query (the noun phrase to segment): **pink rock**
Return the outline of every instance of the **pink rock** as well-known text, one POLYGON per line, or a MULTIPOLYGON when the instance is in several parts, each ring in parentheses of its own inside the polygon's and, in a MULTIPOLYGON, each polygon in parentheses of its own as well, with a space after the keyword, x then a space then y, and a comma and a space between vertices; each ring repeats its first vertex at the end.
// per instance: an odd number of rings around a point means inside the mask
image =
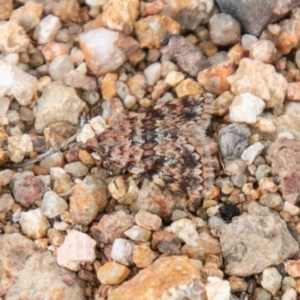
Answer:
POLYGON ((300 277, 300 260, 289 260, 284 263, 285 272, 286 271, 291 277, 295 278, 300 277))
POLYGON ((164 4, 159 0, 155 0, 154 2, 150 3, 146 3, 144 11, 144 16, 153 15, 159 14, 162 10, 164 8, 164 4))
POLYGON ((135 215, 135 218, 136 224, 146 229, 155 231, 160 229, 159 228, 161 227, 162 223, 162 221, 160 217, 154 214, 148 212, 142 209, 135 215))
POLYGON ((128 56, 138 49, 139 45, 137 41, 132 38, 121 33, 103 28, 96 28, 98 29, 91 30, 81 34, 79 38, 80 45, 84 55, 87 65, 96 76, 99 76, 109 72, 115 71, 117 69, 127 60, 128 56))
POLYGON ((62 43, 52 42, 49 43, 42 47, 42 53, 47 61, 51 61, 56 57, 60 55, 65 55, 69 54, 69 49, 67 45, 62 43))
POLYGON ((95 259, 95 251, 96 241, 88 236, 88 235, 81 232, 75 230, 71 230, 66 237, 62 246, 57 249, 57 263, 61 266, 63 266, 73 271, 78 271, 82 263, 92 263, 95 259))
POLYGON ((288 100, 300 101, 300 82, 290 82, 292 83, 288 83, 287 88, 287 96, 288 100))

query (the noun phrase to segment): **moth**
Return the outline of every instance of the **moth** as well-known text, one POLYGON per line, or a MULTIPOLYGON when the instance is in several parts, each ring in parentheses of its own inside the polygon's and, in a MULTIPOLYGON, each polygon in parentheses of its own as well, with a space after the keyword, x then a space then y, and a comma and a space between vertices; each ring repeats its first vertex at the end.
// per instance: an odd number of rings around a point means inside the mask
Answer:
POLYGON ((213 178, 213 171, 211 155, 206 134, 206 130, 210 122, 212 107, 213 95, 205 92, 199 95, 191 95, 174 99, 167 103, 158 105, 129 117, 109 128, 94 138, 87 141, 85 146, 99 153, 104 158, 134 174, 147 178, 159 185, 178 193, 186 195, 192 200, 201 198, 209 191, 213 178))

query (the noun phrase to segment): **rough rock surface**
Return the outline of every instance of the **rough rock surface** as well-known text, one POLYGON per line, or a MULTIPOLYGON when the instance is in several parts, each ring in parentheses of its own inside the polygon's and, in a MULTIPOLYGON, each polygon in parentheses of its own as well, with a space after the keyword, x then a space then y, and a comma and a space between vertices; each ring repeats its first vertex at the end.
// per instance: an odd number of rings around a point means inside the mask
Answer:
POLYGON ((108 300, 117 300, 121 299, 126 300, 136 299, 143 300, 158 300, 162 299, 169 300, 176 298, 185 298, 193 300, 199 299, 205 299, 205 290, 199 270, 195 267, 186 256, 171 256, 169 257, 162 257, 155 261, 153 264, 141 271, 134 277, 109 293, 108 300))
POLYGON ((76 278, 74 274, 68 270, 57 265, 55 257, 48 251, 39 251, 33 241, 32 241, 17 233, 5 235, 0 235, 0 260, 3 272, 0 284, 0 294, 8 300, 27 299, 40 299, 51 300, 55 299, 66 300, 73 299, 84 300, 84 285, 82 281, 76 278))
POLYGON ((221 232, 220 241, 222 250, 222 254, 225 260, 225 273, 238 276, 249 276, 261 272, 267 267, 280 264, 286 259, 294 255, 299 249, 299 245, 289 232, 285 222, 281 219, 277 213, 252 201, 248 207, 248 213, 244 213, 240 216, 233 219, 231 224, 226 225, 221 228, 221 232))

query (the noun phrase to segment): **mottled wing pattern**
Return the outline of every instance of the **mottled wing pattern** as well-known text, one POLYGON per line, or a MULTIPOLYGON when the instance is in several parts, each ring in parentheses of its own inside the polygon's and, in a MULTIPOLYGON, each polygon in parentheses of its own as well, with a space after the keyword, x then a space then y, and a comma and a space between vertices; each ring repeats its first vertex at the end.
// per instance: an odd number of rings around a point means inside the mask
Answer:
POLYGON ((156 106, 123 121, 108 129, 97 137, 97 144, 95 148, 100 154, 114 163, 125 168, 132 173, 140 175, 152 180, 156 183, 178 193, 186 194, 193 199, 201 197, 210 186, 213 174, 211 166, 211 159, 205 135, 205 131, 209 123, 213 96, 209 93, 198 94, 175 99, 163 105, 156 106))

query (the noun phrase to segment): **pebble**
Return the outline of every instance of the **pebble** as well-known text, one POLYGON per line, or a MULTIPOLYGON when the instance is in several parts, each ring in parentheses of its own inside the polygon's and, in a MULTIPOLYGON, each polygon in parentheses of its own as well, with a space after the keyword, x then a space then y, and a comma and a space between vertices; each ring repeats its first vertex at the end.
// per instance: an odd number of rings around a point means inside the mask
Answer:
POLYGON ((70 215, 73 222, 84 225, 88 225, 94 220, 98 213, 102 211, 106 205, 108 200, 108 196, 107 187, 102 181, 94 176, 87 176, 84 180, 80 182, 75 184, 72 193, 70 197, 70 215))
POLYGON ((239 293, 246 292, 248 285, 246 281, 242 278, 235 276, 230 276, 228 279, 228 280, 230 284, 231 292, 234 293, 239 293))
POLYGON ((130 273, 130 269, 116 262, 109 262, 97 269, 97 277, 101 284, 108 284, 113 285, 120 284, 126 280, 130 273))
POLYGON ((11 194, 2 194, 0 197, 0 212, 5 213, 9 212, 12 208, 15 203, 13 197, 12 198, 11 194))
POLYGON ((21 70, 19 67, 10 65, 11 64, 6 63, 2 60, 0 60, 0 74, 2 74, 0 77, 1 78, 0 83, 0 97, 7 96, 11 96, 15 97, 19 104, 26 106, 30 104, 34 94, 37 88, 37 79, 33 76, 21 70))
POLYGON ((140 209, 135 216, 135 220, 136 224, 148 230, 152 231, 156 231, 160 229, 162 225, 162 221, 160 217, 154 214, 148 212, 142 209, 140 209))
POLYGON ((62 198, 58 196, 55 192, 51 191, 47 191, 43 196, 42 205, 41 207, 43 214, 49 218, 53 218, 60 215, 61 214, 68 209, 68 205, 66 201, 62 198))
POLYGON ((44 185, 42 181, 39 177, 33 175, 33 173, 29 171, 27 171, 20 173, 15 173, 12 177, 11 182, 11 186, 13 194, 15 201, 26 207, 33 203, 41 200, 43 196, 44 192, 44 185))
POLYGON ((113 98, 117 96, 116 83, 118 79, 118 74, 116 73, 106 73, 103 78, 101 82, 101 88, 102 98, 104 99, 108 99, 113 98))
POLYGON ((241 159, 245 161, 248 165, 252 164, 255 158, 260 154, 264 147, 264 146, 261 142, 257 142, 255 143, 244 150, 241 156, 241 159))
POLYGON ((195 95, 200 94, 205 91, 204 90, 202 86, 202 85, 190 78, 189 78, 182 81, 175 87, 175 91, 178 97, 182 97, 188 95, 195 95))
POLYGON ((43 6, 41 3, 37 3, 32 1, 29 1, 22 6, 18 8, 13 10, 10 16, 10 20, 16 20, 19 25, 23 27, 23 29, 27 32, 36 27, 38 24, 42 15, 43 10, 43 6))
POLYGON ((235 96, 229 108, 230 113, 229 116, 231 121, 234 122, 241 122, 245 123, 254 124, 257 120, 258 115, 262 112, 265 106, 265 102, 263 100, 256 96, 250 93, 242 93, 241 95, 235 96))
POLYGON ((284 264, 284 268, 288 275, 294 278, 300 277, 300 262, 297 260, 287 260, 284 264))
POLYGON ((258 182, 261 178, 266 177, 267 177, 272 174, 271 173, 272 170, 270 166, 266 164, 263 164, 258 166, 255 172, 255 176, 258 182))
POLYGON ((266 108, 272 108, 278 106, 282 106, 284 99, 285 94, 287 87, 287 81, 282 75, 277 73, 275 69, 272 65, 266 64, 258 60, 254 60, 249 58, 243 58, 240 62, 237 70, 235 74, 228 77, 228 81, 231 86, 231 90, 234 94, 239 95, 243 93, 250 93, 262 99, 266 104, 266 108))
POLYGON ((24 134, 20 136, 13 136, 8 138, 8 147, 7 147, 9 158, 10 156, 11 161, 18 163, 22 161, 26 155, 33 151, 33 147, 32 142, 28 134, 24 134))
POLYGON ((275 57, 276 51, 277 51, 274 45, 271 41, 267 40, 260 40, 252 44, 249 50, 249 57, 253 59, 256 59, 263 62, 263 63, 270 64, 272 63, 275 57))
POLYGON ((151 236, 151 231, 145 229, 139 226, 135 225, 133 226, 124 232, 124 234, 132 240, 135 241, 146 242, 150 240, 151 236))
POLYGON ((146 90, 145 92, 146 84, 147 84, 145 76, 142 74, 136 74, 128 79, 128 81, 126 82, 129 89, 130 94, 134 96, 138 99, 140 99, 144 97, 146 90))
POLYGON ((161 48, 169 40, 165 37, 172 36, 177 36, 180 32, 180 25, 175 21, 171 18, 165 15, 155 15, 153 16, 149 16, 145 18, 141 18, 140 20, 135 23, 135 27, 134 31, 141 48, 146 48, 150 49, 154 47, 161 48))
POLYGON ((108 296, 108 300, 131 299, 148 300, 151 294, 153 299, 161 299, 164 297, 167 290, 172 291, 172 295, 183 295, 183 297, 190 299, 201 299, 205 294, 204 286, 202 282, 202 278, 199 271, 186 256, 171 256, 167 257, 159 257, 154 263, 140 271, 139 273, 122 285, 111 291, 108 296), (148 289, 144 289, 146 285, 148 289))
POLYGON ((87 65, 96 76, 104 75, 109 72, 113 72, 119 68, 128 58, 128 56, 138 49, 139 45, 137 41, 131 37, 125 35, 118 32, 114 31, 104 28, 98 28, 96 29, 90 30, 79 35, 79 40, 82 51, 87 65))
POLYGON ((82 177, 87 175, 89 170, 89 168, 83 164, 83 163, 79 161, 77 161, 69 163, 64 166, 64 169, 66 172, 67 173, 74 177, 82 177))
MULTIPOLYGON (((223 128, 219 131, 218 138, 218 145, 222 155, 224 158, 232 160, 232 159, 239 158, 248 145, 248 140, 250 139, 251 133, 249 127, 245 124, 241 124, 233 123, 223 128)), ((232 175, 237 174, 237 171, 229 174, 232 175)), ((227 170, 228 168, 230 166, 227 166, 227 170)))
POLYGON ((298 215, 300 214, 300 208, 297 206, 289 202, 286 201, 285 200, 282 208, 282 211, 286 212, 293 216, 298 215))
POLYGON ((37 107, 34 113, 36 117, 35 122, 35 127, 36 131, 40 133, 50 124, 63 121, 68 122, 74 125, 78 123, 78 119, 81 112, 85 106, 85 103, 78 97, 76 92, 73 87, 67 87, 56 81, 51 83, 44 89, 41 97, 37 101, 37 107))
POLYGON ((22 231, 28 238, 33 239, 39 239, 45 237, 47 231, 49 227, 50 229, 50 223, 47 218, 43 213, 41 209, 37 207, 37 209, 26 211, 28 212, 21 212, 20 215, 19 222, 21 226, 22 231))
POLYGON ((239 23, 230 15, 222 13, 218 14, 214 14, 212 18, 210 18, 209 23, 209 30, 211 39, 216 45, 221 46, 226 46, 233 45, 239 42, 241 38, 241 28, 239 23))
POLYGON ((91 227, 91 231, 92 235, 95 239, 97 241, 104 243, 112 243, 117 238, 123 238, 125 237, 124 233, 127 229, 131 228, 134 224, 134 217, 128 214, 123 211, 119 211, 112 214, 107 214, 103 216, 97 225, 91 227))
POLYGON ((81 264, 86 263, 93 263, 96 257, 95 253, 96 241, 91 238, 86 234, 75 230, 70 230, 64 240, 63 244, 57 249, 57 264, 73 271, 79 271, 81 264))
POLYGON ((281 286, 282 277, 275 267, 270 267, 268 268, 266 268, 262 273, 262 277, 261 284, 263 288, 270 292, 273 296, 277 293, 281 286))
POLYGON ((70 56, 68 55, 59 55, 55 57, 51 62, 48 69, 50 75, 53 80, 59 80, 63 79, 64 75, 75 69, 74 68, 73 63, 70 56))
POLYGON ((257 41, 258 43, 258 40, 256 36, 249 34, 245 34, 242 36, 241 43, 243 48, 247 51, 249 51, 251 49, 252 45, 256 43, 257 41))
POLYGON ((248 213, 245 213, 233 219, 231 224, 223 225, 221 231, 220 242, 223 256, 226 260, 225 273, 237 276, 247 276, 261 272, 266 268, 273 265, 277 265, 281 263, 287 258, 292 256, 297 252, 299 247, 297 243, 288 231, 285 221, 281 219, 277 213, 254 202, 250 202, 248 206, 248 213), (263 228, 259 225, 261 221, 266 224, 263 228), (246 232, 243 228, 248 228, 246 232), (263 234, 259 231, 263 230, 263 234))
POLYGON ((173 87, 177 86, 178 84, 184 80, 184 76, 183 73, 175 71, 170 71, 172 72, 168 73, 167 77, 165 78, 165 82, 169 85, 173 87))
POLYGON ((133 247, 129 241, 125 239, 121 238, 116 238, 113 243, 111 251, 111 258, 115 261, 123 265, 129 266, 132 263, 133 247))
POLYGON ((286 290, 282 296, 282 300, 297 300, 298 295, 296 290, 293 288, 288 289, 287 292, 286 290))
POLYGON ((38 44, 45 44, 50 42, 54 40, 55 36, 60 28, 62 26, 59 18, 51 14, 48 14, 47 16, 43 18, 35 28, 35 30, 33 34, 34 39, 37 40, 38 44))
POLYGON ((208 300, 221 299, 227 300, 231 298, 230 289, 230 285, 228 281, 226 280, 222 280, 219 278, 211 276, 210 275, 207 279, 207 283, 205 285, 206 295, 208 300))
POLYGON ((138 17, 139 13, 139 0, 126 0, 121 3, 117 0, 110 0, 105 2, 103 6, 102 20, 104 27, 108 28, 112 30, 120 31, 128 35, 132 34, 134 27, 135 22, 138 17))
POLYGON ((260 197, 259 201, 261 204, 266 206, 277 211, 281 211, 283 206, 284 201, 283 200, 280 194, 276 193, 268 193, 260 197))
POLYGON ((151 249, 150 247, 143 245, 134 245, 133 248, 132 260, 135 265, 139 268, 145 268, 151 265, 155 258, 155 254, 154 253, 151 249))
POLYGON ((12 1, 8 0, 9 1, 3 1, 0 5, 0 21, 5 20, 9 18, 13 10, 13 5, 12 1))
POLYGON ((157 82, 161 77, 161 63, 157 63, 159 62, 149 65, 144 71, 144 74, 148 85, 155 85, 157 82))
POLYGON ((185 37, 181 36, 172 36, 169 41, 168 46, 169 52, 171 56, 177 63, 181 69, 189 74, 190 76, 195 77, 199 74, 198 73, 204 69, 209 67, 209 64, 206 58, 199 49, 199 48, 188 41, 185 37))

